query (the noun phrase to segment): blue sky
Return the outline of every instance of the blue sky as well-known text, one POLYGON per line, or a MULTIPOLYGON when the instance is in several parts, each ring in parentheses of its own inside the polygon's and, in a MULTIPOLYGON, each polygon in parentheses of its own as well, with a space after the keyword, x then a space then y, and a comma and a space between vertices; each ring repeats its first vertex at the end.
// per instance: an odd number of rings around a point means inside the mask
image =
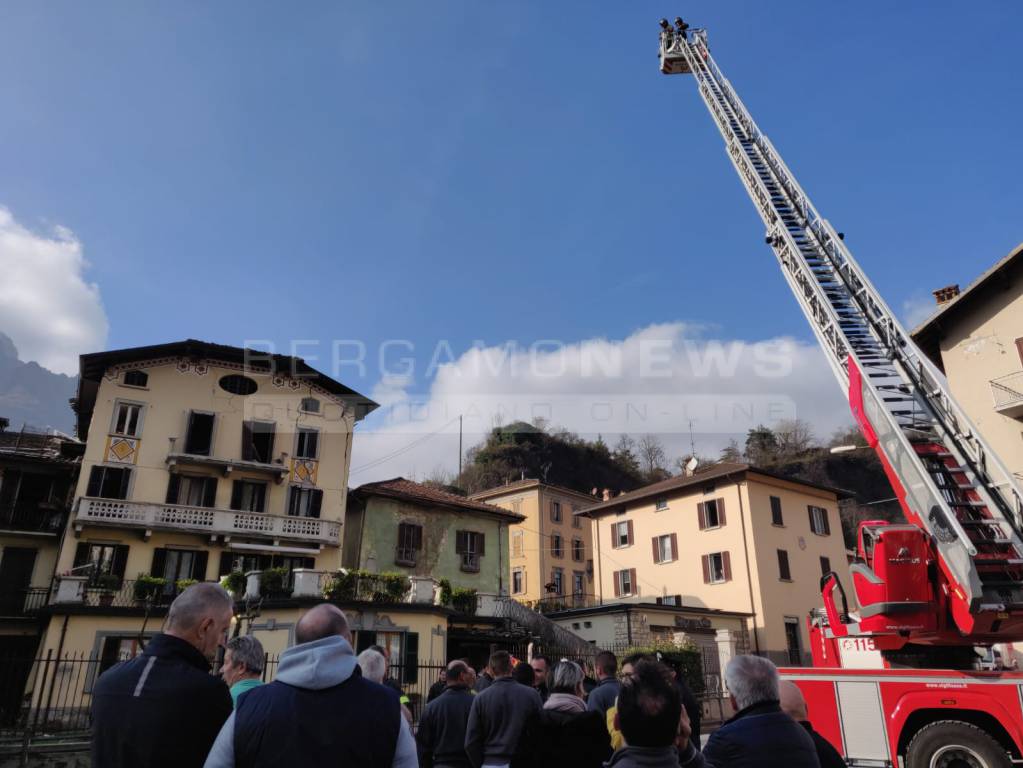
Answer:
MULTIPOLYGON (((654 323, 682 322, 722 339, 812 338, 762 240, 761 227, 690 79, 657 73, 656 19, 682 11, 694 25, 707 26, 716 59, 822 212, 834 223, 892 306, 918 312, 936 286, 970 280, 1022 239, 1019 128, 1023 117, 1017 41, 1023 12, 1020 3, 872 2, 840 4, 788 0, 784 3, 374 2, 338 3, 197 3, 8 4, 0 32, 0 204, 30 230, 70 229, 88 263, 83 280, 97 284, 109 326, 105 344, 112 349, 193 336, 229 343, 268 338, 286 351, 290 339, 317 340, 325 364, 332 339, 360 339, 373 359, 385 339, 408 339, 419 361, 407 391, 428 390, 424 369, 441 338, 460 356, 474 342, 621 339, 654 323)), ((339 372, 347 384, 369 392, 381 383, 376 364, 339 372)))

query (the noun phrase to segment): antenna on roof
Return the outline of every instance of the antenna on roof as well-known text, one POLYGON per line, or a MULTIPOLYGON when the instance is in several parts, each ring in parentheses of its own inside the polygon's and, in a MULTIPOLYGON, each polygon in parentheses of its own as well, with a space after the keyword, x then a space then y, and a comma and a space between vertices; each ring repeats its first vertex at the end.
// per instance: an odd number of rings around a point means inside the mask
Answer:
POLYGON ((691 447, 691 454, 694 458, 696 456, 695 439, 694 441, 693 426, 694 422, 693 418, 688 420, 689 428, 689 432, 691 447))
POLYGON ((693 475, 695 471, 699 464, 699 459, 694 455, 686 462, 685 469, 686 475, 689 476, 693 475))

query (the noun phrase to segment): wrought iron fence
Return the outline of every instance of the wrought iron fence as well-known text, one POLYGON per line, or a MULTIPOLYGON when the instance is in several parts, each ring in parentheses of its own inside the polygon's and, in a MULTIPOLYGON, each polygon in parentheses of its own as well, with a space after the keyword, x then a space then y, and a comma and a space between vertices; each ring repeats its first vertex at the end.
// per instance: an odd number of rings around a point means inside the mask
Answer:
MULTIPOLYGON (((35 737, 88 731, 91 726, 91 695, 96 679, 113 665, 130 657, 100 656, 95 653, 69 653, 58 657, 50 651, 45 656, 0 659, 0 739, 10 739, 30 731, 35 737)), ((402 663, 392 664, 389 670, 389 679, 398 681, 413 716, 413 725, 417 724, 429 699, 431 689, 441 681, 446 661, 420 659, 407 671, 402 663)), ((718 658, 711 648, 703 648, 701 655, 702 688, 697 694, 703 708, 705 723, 712 724, 730 716, 732 712, 722 685, 718 658)), ((514 656, 523 661, 542 652, 552 665, 563 659, 578 661, 591 676, 594 658, 599 649, 594 646, 592 654, 581 654, 578 648, 566 649, 551 645, 534 644, 511 650, 514 656)), ((261 679, 266 682, 274 681, 279 667, 279 656, 267 654, 261 679)), ((616 646, 606 649, 616 654, 621 661, 631 648, 616 646)), ((481 660, 472 660, 477 666, 482 667, 481 660)))

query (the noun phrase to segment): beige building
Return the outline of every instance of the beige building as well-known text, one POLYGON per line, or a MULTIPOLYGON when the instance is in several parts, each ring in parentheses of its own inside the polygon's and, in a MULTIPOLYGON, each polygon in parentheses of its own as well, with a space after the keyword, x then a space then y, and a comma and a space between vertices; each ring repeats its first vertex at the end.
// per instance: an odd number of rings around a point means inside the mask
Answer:
POLYGON ((956 285, 934 292, 939 305, 930 318, 912 332, 913 339, 938 367, 944 371, 953 395, 1005 465, 1019 479, 1023 479, 1023 243, 960 292, 956 285))
POLYGON ((809 638, 805 623, 809 611, 822 605, 819 585, 822 574, 834 569, 848 585, 848 570, 835 490, 784 478, 746 464, 714 464, 691 476, 679 476, 612 498, 577 513, 590 519, 595 555, 596 599, 603 603, 619 601, 722 611, 748 615, 746 621, 751 651, 766 653, 780 663, 802 663, 808 656, 809 638))
POLYGON ((190 340, 176 343, 82 355, 76 407, 78 435, 86 444, 73 508, 56 564, 60 582, 42 652, 86 652, 111 660, 136 650, 143 616, 150 613, 147 627, 157 631, 167 604, 191 580, 217 580, 230 573, 284 568, 286 587, 294 569, 336 570, 339 566, 353 427, 376 404, 295 358, 190 340))
POLYGON ((543 601, 546 605, 540 607, 579 607, 592 603, 595 590, 590 526, 577 515, 578 511, 593 504, 594 497, 566 488, 544 483, 535 479, 528 479, 474 494, 471 498, 498 506, 525 517, 521 522, 511 525, 508 558, 510 569, 509 594, 516 600, 527 604, 543 601))

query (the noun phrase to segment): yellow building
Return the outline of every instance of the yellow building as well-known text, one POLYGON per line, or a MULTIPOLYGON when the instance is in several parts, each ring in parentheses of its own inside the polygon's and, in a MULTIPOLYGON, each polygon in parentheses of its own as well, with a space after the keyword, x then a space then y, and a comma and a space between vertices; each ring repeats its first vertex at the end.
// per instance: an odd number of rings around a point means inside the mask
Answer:
POLYGON ((769 655, 780 663, 803 663, 808 657, 807 613, 822 605, 819 587, 821 575, 834 569, 847 584, 848 570, 835 490, 787 479, 746 464, 715 464, 693 475, 675 477, 595 504, 576 513, 590 520, 594 546, 596 597, 601 603, 628 602, 714 610, 746 615, 750 650, 769 655))
POLYGON ((932 316, 912 332, 914 340, 946 376, 953 395, 988 443, 1006 466, 1017 478, 1023 478, 1023 243, 960 292, 957 285, 934 291, 938 304, 932 316))
POLYGON ((511 525, 508 558, 510 569, 510 595, 517 601, 529 604, 543 601, 542 608, 581 607, 592 603, 594 592, 594 569, 590 528, 576 513, 594 502, 593 496, 533 479, 528 479, 473 494, 470 498, 498 506, 525 517, 522 522, 511 525))
POLYGON ((148 634, 158 631, 166 606, 190 580, 217 580, 226 575, 285 568, 283 589, 289 586, 294 569, 330 571, 340 568, 340 549, 354 424, 376 406, 373 402, 295 358, 190 340, 181 342, 83 355, 76 401, 77 431, 86 445, 73 508, 56 564, 59 582, 50 607, 51 621, 41 652, 85 652, 109 662, 137 648, 144 618, 148 634))

